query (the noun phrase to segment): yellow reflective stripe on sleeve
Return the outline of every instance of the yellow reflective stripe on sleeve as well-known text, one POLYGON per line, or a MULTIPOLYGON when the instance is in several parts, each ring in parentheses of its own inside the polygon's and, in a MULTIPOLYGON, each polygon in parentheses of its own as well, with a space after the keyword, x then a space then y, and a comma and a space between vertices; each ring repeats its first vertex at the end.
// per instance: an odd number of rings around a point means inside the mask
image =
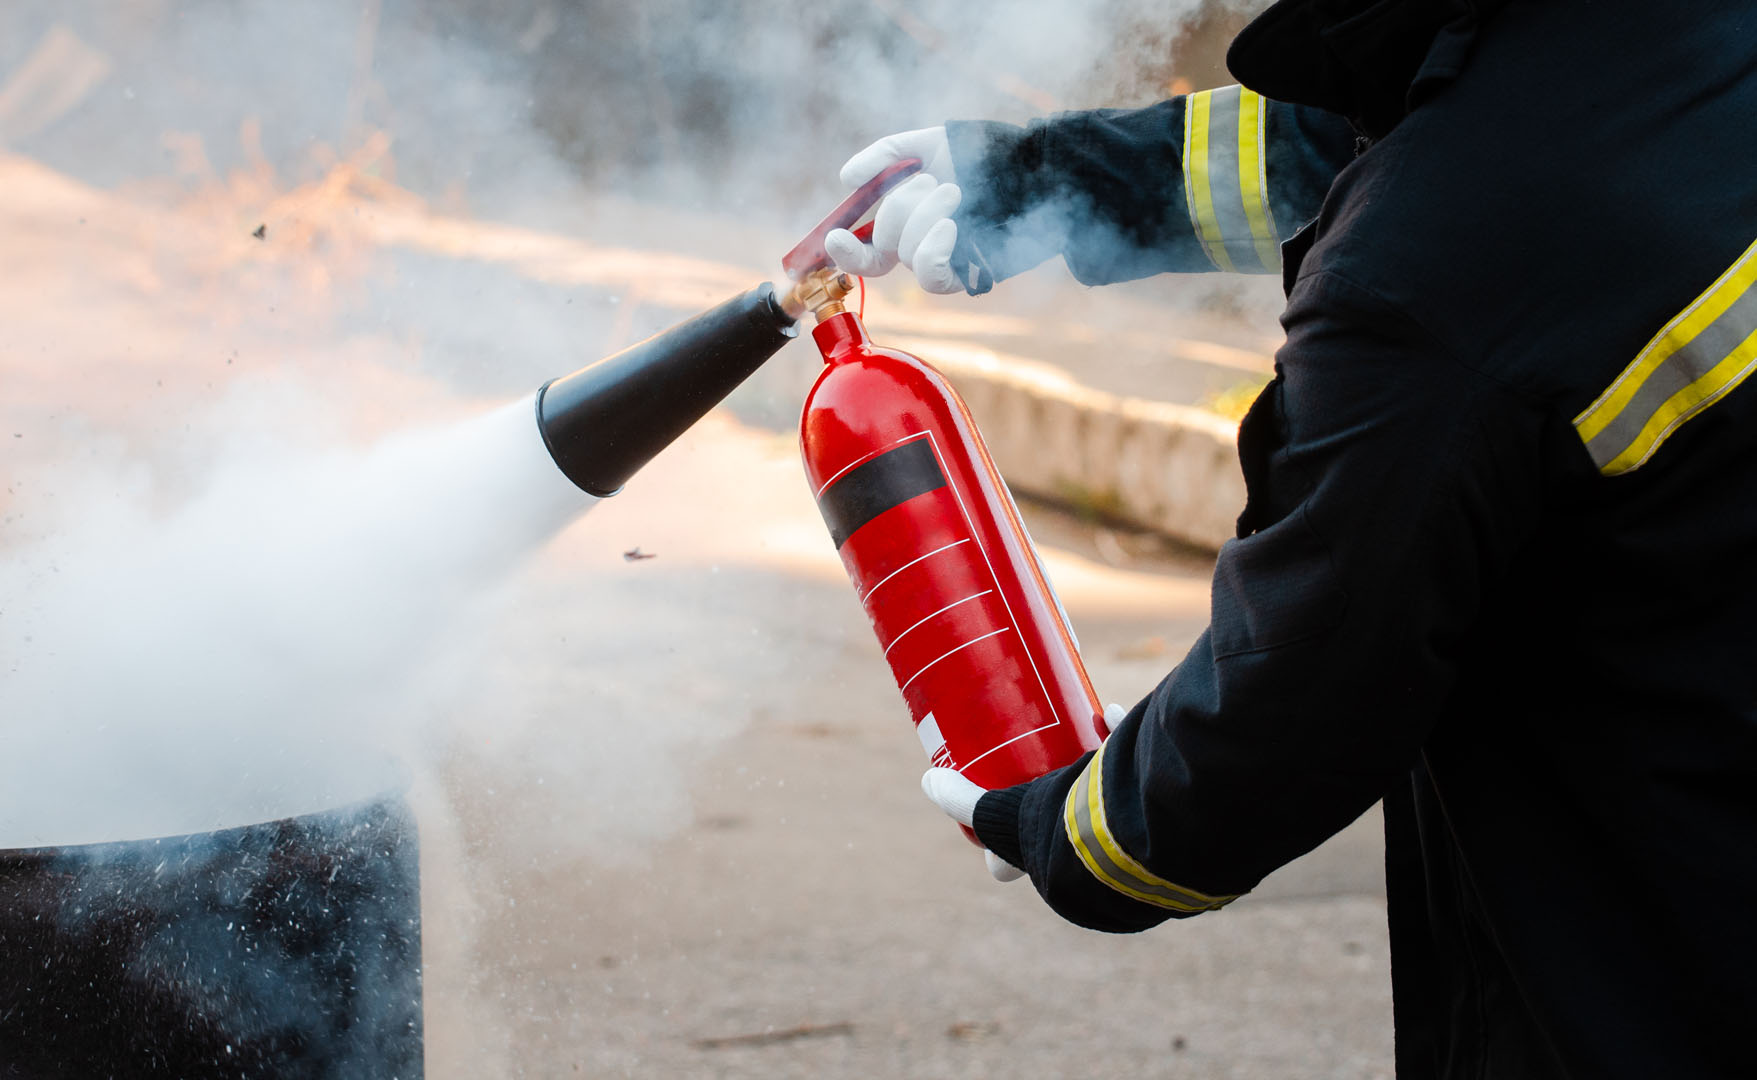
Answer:
POLYGON ((1192 226, 1206 254, 1218 269, 1229 272, 1259 273, 1280 271, 1279 243, 1268 198, 1265 139, 1268 106, 1264 97, 1237 86, 1193 93, 1186 97, 1183 166, 1186 196, 1192 226))
POLYGON ((1246 90, 1240 96, 1238 133, 1239 147, 1238 153, 1240 186, 1243 205, 1249 222, 1253 243, 1260 263, 1267 269, 1280 271, 1279 243, 1269 202, 1266 175, 1266 142, 1267 102, 1262 96, 1246 90))
POLYGON ((1186 913, 1214 910, 1234 900, 1237 896, 1210 896, 1175 884, 1153 874, 1122 849, 1109 829, 1104 810, 1102 769, 1104 747, 1101 746, 1077 779, 1064 804, 1064 829, 1078 857, 1092 875, 1110 888, 1134 899, 1159 907, 1186 913))
POLYGON ((1215 214, 1209 174, 1208 148, 1209 142, 1211 90, 1190 94, 1186 100, 1183 162, 1186 192, 1191 219, 1203 248, 1213 263, 1224 272, 1235 272, 1223 244, 1215 214))
POLYGON ((1611 384, 1573 423, 1599 470, 1608 477, 1630 472, 1644 464, 1676 429, 1741 384, 1757 366, 1757 256, 1757 243, 1753 243, 1719 279, 1662 328, 1611 384))

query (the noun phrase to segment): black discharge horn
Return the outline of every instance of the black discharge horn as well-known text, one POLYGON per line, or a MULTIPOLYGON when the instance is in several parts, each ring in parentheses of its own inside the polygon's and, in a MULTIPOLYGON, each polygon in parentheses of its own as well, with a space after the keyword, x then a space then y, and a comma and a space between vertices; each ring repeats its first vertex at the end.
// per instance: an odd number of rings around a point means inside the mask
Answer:
POLYGON ((566 477, 588 494, 601 498, 616 494, 631 476, 677 438, 797 335, 796 323, 808 311, 836 301, 853 286, 847 276, 835 272, 823 243, 829 231, 848 227, 862 240, 870 240, 872 223, 861 224, 884 195, 921 168, 921 161, 910 159, 894 164, 856 190, 781 260, 791 285, 783 293, 767 282, 618 353, 542 386, 536 397, 537 423, 548 452, 566 477))
POLYGON ((581 489, 598 498, 614 495, 635 472, 681 435, 796 335, 797 312, 790 313, 772 285, 766 282, 707 311, 609 357, 544 385, 536 399, 537 422, 547 449, 563 473, 581 489))

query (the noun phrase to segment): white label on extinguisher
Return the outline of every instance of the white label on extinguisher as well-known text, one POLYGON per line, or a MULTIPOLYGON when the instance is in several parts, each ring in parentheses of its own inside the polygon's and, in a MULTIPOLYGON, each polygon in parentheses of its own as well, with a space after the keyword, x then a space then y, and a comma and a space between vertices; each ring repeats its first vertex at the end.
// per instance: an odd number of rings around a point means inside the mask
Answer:
POLYGON ((930 764, 937 767, 953 767, 950 755, 934 714, 930 712, 921 720, 916 729, 919 738, 930 760, 930 764))

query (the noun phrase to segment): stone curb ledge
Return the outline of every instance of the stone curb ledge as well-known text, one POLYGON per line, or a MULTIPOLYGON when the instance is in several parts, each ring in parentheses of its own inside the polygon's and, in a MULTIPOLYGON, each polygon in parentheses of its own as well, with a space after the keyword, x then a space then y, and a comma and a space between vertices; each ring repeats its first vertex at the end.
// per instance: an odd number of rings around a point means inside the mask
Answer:
POLYGON ((941 340, 899 340, 896 346, 926 358, 952 381, 975 415, 998 467, 1014 490, 1136 525, 1212 551, 1234 535, 1234 521, 1244 504, 1245 490, 1236 450, 1237 424, 1200 408, 1107 393, 1083 385, 1053 366, 941 340))

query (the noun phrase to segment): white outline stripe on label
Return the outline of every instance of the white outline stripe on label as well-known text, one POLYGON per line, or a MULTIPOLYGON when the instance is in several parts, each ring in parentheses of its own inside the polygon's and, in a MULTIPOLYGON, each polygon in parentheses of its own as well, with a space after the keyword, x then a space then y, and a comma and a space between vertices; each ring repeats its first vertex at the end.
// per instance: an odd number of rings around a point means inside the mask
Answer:
MULTIPOLYGON (((1058 724, 1063 722, 1057 704, 1051 695, 1028 645, 1023 649, 1025 658, 1038 682, 1045 703, 1058 724)), ((967 528, 973 537, 977 536, 977 531, 955 481, 948 475, 947 484, 959 506, 967 528)), ((989 572, 990 579, 998 590, 1000 583, 993 567, 992 561, 982 543, 977 544, 989 572)), ((999 594, 1011 626, 1015 627, 1019 624, 1004 591, 1000 590, 999 594)), ((933 430, 929 429, 926 433, 934 450, 936 458, 942 460, 933 430)), ((999 483, 1001 493, 1011 502, 1010 490, 1006 488, 1003 478, 999 483)), ((1020 582, 1020 588, 1026 588, 1024 582, 1020 582)))
POLYGON ((984 752, 958 768, 960 774, 987 756, 1013 743, 1038 733, 1058 726, 1059 719, 1008 739, 984 752))
POLYGON ((902 565, 875 584, 860 599, 863 604, 881 587, 904 570, 932 556, 962 544, 971 542, 972 538, 968 537, 928 552, 902 565))
POLYGON ((920 620, 899 634, 884 651, 884 655, 888 657, 889 652, 910 632, 942 613, 963 604, 994 592, 994 588, 963 598, 945 606, 920 620))
POLYGON ((919 670, 900 686, 900 691, 906 691, 909 685, 929 669, 941 661, 962 650, 989 638, 1008 631, 1012 627, 1004 627, 968 641, 937 657, 919 670))
POLYGON ((817 489, 813 496, 814 500, 820 498, 826 489, 844 474, 857 467, 880 456, 901 443, 921 437, 929 432, 918 432, 896 440, 888 446, 865 456, 857 459, 836 472, 817 489))

